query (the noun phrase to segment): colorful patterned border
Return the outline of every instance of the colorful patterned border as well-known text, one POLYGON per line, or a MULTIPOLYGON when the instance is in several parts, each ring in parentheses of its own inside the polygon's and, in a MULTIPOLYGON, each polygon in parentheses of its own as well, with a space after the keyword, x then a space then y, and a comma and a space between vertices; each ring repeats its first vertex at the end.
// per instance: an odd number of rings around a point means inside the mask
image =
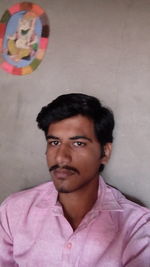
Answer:
POLYGON ((48 19, 46 14, 42 8, 40 6, 33 3, 27 2, 21 2, 23 3, 18 3, 14 5, 7 10, 5 12, 0 21, 0 67, 6 71, 12 74, 17 75, 23 75, 32 73, 39 65, 41 62, 44 56, 48 43, 49 32, 50 32, 48 19), (39 44, 38 49, 34 58, 32 62, 27 66, 20 68, 17 67, 12 65, 6 61, 4 61, 3 54, 2 55, 3 45, 3 41, 5 34, 7 26, 9 19, 16 13, 22 11, 32 11, 40 20, 42 27, 41 37, 39 41, 39 44))

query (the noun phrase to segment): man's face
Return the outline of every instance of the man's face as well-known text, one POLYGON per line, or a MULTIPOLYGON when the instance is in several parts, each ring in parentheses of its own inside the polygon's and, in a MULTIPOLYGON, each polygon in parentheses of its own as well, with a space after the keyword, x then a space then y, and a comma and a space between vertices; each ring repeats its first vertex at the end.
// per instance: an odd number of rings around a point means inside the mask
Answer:
POLYGON ((58 192, 65 193, 70 193, 79 190, 83 189, 88 186, 92 185, 94 180, 94 183, 98 182, 99 172, 99 168, 101 163, 106 163, 106 159, 101 157, 101 149, 100 144, 97 139, 95 135, 93 121, 84 116, 78 115, 73 117, 65 119, 61 121, 53 123, 49 126, 47 137, 47 151, 46 153, 48 166, 55 186, 58 192))

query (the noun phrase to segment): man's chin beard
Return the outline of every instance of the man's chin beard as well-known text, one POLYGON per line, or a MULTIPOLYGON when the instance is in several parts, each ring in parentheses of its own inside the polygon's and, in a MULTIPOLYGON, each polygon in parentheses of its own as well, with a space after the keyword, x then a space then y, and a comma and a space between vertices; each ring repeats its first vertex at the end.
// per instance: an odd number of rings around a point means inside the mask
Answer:
POLYGON ((73 192, 77 190, 68 190, 64 188, 56 188, 57 192, 60 193, 64 193, 68 194, 73 192))

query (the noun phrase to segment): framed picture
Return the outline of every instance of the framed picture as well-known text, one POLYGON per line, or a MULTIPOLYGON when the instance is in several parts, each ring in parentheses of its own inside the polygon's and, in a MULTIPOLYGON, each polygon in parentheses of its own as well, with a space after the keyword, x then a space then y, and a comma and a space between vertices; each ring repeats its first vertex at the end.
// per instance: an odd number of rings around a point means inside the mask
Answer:
POLYGON ((14 5, 5 11, 0 21, 0 67, 6 71, 12 74, 17 75, 23 75, 32 73, 40 64, 44 56, 48 43, 49 34, 50 30, 47 16, 43 9, 38 5, 28 2, 22 2, 14 5))

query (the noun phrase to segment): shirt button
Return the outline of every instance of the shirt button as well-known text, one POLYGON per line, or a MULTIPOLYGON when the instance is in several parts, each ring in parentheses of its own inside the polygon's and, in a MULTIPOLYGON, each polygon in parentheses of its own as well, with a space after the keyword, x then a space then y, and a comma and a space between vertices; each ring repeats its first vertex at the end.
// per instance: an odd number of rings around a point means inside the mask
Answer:
POLYGON ((71 249, 72 245, 72 243, 70 242, 66 244, 68 245, 66 247, 69 249, 71 249))

